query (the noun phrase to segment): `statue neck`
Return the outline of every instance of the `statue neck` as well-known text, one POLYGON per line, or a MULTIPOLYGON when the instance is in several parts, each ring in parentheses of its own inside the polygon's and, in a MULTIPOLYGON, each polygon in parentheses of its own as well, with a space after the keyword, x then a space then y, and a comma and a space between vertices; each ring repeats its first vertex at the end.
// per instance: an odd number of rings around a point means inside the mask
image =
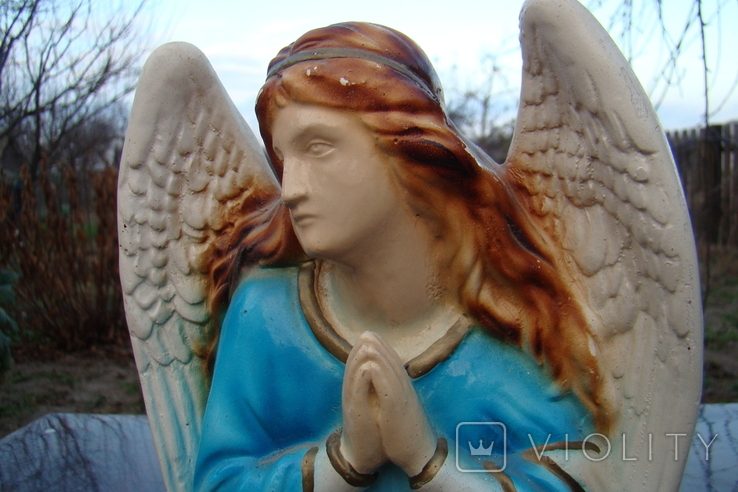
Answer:
POLYGON ((444 334, 460 316, 461 310, 452 302, 439 268, 436 257, 440 252, 438 241, 432 237, 427 227, 412 214, 412 222, 390 230, 385 230, 382 239, 355 256, 355 261, 323 261, 317 273, 318 287, 318 300, 327 318, 339 334, 353 345, 363 331, 373 331, 387 340, 405 362, 421 353, 444 334))

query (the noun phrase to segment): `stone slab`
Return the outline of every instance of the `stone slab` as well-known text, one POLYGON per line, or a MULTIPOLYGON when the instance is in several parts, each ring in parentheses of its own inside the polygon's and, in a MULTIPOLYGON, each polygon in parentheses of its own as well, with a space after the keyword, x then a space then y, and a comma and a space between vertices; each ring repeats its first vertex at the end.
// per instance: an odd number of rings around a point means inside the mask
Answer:
MULTIPOLYGON (((0 440, 0 490, 19 492, 84 492, 89 491, 112 492, 164 492, 165 488, 156 455, 148 421, 146 416, 70 414, 48 414, 0 440)), ((680 492, 727 492, 738 491, 738 403, 702 405, 697 426, 680 492)))

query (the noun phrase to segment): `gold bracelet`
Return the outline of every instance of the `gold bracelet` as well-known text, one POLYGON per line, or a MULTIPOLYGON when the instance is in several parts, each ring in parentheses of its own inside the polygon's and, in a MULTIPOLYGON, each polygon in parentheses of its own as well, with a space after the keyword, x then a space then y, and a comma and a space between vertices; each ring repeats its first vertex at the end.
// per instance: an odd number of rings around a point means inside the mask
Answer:
POLYGON ((312 447, 303 458, 301 464, 302 486, 302 492, 314 492, 314 466, 315 458, 319 450, 319 447, 312 447))
POLYGON ((326 449, 327 455, 333 467, 340 476, 350 485, 357 487, 367 487, 374 483, 378 476, 378 472, 371 474, 363 474, 356 471, 350 463, 345 459, 340 450, 341 428, 330 435, 326 442, 326 449))
POLYGON ((446 438, 440 437, 437 442, 437 446, 433 455, 420 472, 416 475, 408 478, 412 490, 417 490, 432 480, 438 473, 446 459, 448 454, 448 444, 446 438))

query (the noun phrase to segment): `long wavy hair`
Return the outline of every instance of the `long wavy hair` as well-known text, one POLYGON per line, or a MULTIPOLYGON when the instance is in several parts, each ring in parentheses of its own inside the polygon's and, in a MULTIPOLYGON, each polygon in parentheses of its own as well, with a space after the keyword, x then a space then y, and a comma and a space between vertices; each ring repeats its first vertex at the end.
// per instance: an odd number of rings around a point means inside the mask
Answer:
MULTIPOLYGON (((460 303, 490 335, 527 350, 564 389, 572 389, 589 410, 599 431, 608 432, 612 418, 605 402, 597 361, 590 348, 593 343, 579 293, 569 282, 573 276, 556 260, 557 244, 531 224, 528 211, 519 205, 504 178, 505 171, 458 133, 446 115, 440 85, 432 65, 419 47, 405 35, 386 27, 364 23, 342 23, 310 31, 282 50, 270 64, 270 74, 255 103, 261 134, 274 169, 281 181, 282 164, 272 148, 271 129, 278 109, 292 101, 351 111, 374 133, 379 149, 402 158, 394 173, 407 193, 410 206, 423 218, 445 247, 444 261, 451 273, 449 288, 456 292, 460 303), (335 49, 370 53, 365 57, 336 55, 312 60, 311 54, 335 49), (376 56, 391 60, 386 64, 377 61, 376 56)), ((212 252, 209 268, 212 282, 211 306, 217 310, 225 304, 244 266, 259 263, 263 266, 284 265, 306 259, 294 234, 287 211, 276 198, 270 204, 240 218, 230 234, 212 252)))

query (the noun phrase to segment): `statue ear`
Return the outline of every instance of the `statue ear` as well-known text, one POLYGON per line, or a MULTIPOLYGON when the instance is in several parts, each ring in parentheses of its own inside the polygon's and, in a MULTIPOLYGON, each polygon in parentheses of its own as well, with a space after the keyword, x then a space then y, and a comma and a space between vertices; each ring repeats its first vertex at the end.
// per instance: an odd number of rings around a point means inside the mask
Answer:
MULTIPOLYGON (((400 138, 396 143, 396 149, 403 155, 420 165, 451 171, 456 174, 461 173, 465 176, 469 176, 473 174, 472 169, 468 163, 458 157, 457 153, 452 152, 447 146, 439 142, 427 139, 414 139, 400 138)), ((472 159, 470 155, 468 159, 472 159)))

